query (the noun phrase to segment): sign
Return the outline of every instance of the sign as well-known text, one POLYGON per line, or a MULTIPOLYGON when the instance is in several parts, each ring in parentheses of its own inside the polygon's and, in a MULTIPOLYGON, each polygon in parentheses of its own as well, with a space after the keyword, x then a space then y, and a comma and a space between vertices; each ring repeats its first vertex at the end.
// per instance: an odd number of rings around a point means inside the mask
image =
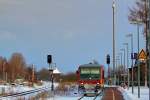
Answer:
POLYGON ((146 52, 142 49, 139 54, 138 58, 140 59, 138 60, 146 60, 147 56, 146 57, 146 52))
POLYGON ((138 57, 137 53, 131 53, 131 59, 137 59, 138 57))

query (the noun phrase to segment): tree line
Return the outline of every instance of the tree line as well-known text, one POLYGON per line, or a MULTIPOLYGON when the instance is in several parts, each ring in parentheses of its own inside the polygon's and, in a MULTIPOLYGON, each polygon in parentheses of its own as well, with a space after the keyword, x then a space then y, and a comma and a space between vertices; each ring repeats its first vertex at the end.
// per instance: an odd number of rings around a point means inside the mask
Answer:
POLYGON ((9 57, 11 58, 7 60, 5 57, 0 56, 0 80, 6 81, 9 82, 13 82, 17 79, 22 79, 30 81, 31 80, 32 70, 32 68, 33 70, 32 65, 27 65, 23 56, 21 53, 13 53, 11 57, 9 57))
MULTIPOLYGON (((43 67, 41 70, 37 71, 35 67, 34 68, 34 80, 33 79, 33 66, 32 64, 28 65, 25 60, 25 59, 21 53, 13 53, 10 58, 11 59, 7 59, 4 57, 0 56, 0 81, 13 82, 17 79, 22 79, 26 81, 31 81, 31 82, 33 81, 35 82, 39 80, 49 81, 50 79, 50 74, 48 70, 48 69, 43 67)), ((76 74, 74 73, 70 73, 66 74, 56 75, 54 79, 58 82, 63 81, 76 81, 76 74)))

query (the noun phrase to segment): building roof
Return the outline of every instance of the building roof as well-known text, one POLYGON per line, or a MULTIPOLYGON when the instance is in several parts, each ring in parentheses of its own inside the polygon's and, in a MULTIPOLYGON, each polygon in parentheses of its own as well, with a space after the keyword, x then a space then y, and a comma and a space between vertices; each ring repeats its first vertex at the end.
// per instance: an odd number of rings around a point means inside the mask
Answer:
POLYGON ((59 68, 55 68, 53 72, 55 74, 60 74, 61 72, 57 69, 59 68))

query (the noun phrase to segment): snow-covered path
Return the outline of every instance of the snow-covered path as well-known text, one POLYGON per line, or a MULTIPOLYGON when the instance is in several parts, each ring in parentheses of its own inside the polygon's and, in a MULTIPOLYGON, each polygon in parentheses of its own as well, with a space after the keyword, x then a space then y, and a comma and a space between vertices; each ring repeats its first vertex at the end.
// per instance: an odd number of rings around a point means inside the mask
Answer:
POLYGON ((128 89, 119 88, 120 92, 121 90, 125 100, 149 100, 149 88, 147 87, 140 87, 140 98, 138 98, 138 87, 134 87, 134 92, 132 95, 132 87, 130 87, 128 91, 128 89))

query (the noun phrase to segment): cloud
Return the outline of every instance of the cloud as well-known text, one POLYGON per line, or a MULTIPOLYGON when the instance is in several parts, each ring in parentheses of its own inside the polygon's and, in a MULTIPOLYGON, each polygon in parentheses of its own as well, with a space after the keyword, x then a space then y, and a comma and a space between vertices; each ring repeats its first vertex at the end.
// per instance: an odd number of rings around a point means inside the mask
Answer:
POLYGON ((63 36, 65 40, 70 40, 74 38, 75 36, 76 35, 72 32, 66 32, 68 33, 64 33, 63 36))
POLYGON ((16 39, 16 35, 10 32, 6 31, 0 31, 0 40, 6 40, 4 41, 9 40, 15 40, 16 39))

